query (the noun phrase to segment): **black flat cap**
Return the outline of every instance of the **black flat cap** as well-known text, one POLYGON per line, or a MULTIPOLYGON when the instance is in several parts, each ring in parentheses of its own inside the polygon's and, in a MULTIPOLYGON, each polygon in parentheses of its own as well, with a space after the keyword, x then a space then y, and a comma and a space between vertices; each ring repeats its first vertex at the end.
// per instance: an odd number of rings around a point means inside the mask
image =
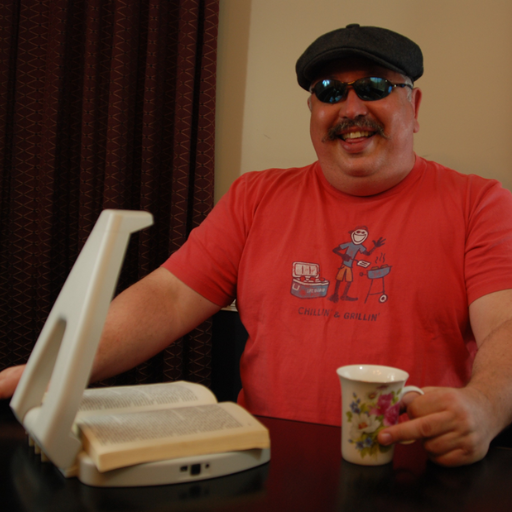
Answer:
POLYGON ((418 45, 406 37, 392 31, 383 28, 351 24, 345 28, 341 28, 322 35, 309 46, 296 63, 296 70, 298 82, 301 87, 308 90, 312 82, 323 67, 330 62, 349 57, 358 57, 367 59, 381 66, 408 76, 413 82, 423 75, 423 58, 421 50, 418 45))

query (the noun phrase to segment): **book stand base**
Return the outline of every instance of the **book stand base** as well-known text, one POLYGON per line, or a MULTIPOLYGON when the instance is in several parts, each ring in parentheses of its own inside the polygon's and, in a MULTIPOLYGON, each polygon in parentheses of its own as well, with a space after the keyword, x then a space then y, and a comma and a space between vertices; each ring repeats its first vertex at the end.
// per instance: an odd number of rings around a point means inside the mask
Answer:
POLYGON ((149 486, 182 483, 219 477, 247 470, 264 464, 270 460, 270 449, 251 449, 253 450, 237 451, 187 457, 140 464, 99 473, 92 460, 84 451, 79 454, 77 466, 67 471, 61 470, 65 477, 71 477, 75 476, 84 484, 97 487, 122 487, 149 486))

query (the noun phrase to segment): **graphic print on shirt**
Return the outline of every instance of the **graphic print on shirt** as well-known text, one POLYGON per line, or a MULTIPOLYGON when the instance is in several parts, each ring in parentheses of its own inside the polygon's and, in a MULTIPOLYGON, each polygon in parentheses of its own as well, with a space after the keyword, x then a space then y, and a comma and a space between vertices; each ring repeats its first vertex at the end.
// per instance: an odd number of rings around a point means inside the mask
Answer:
POLYGON ((320 276, 320 265, 315 263, 293 262, 291 295, 301 298, 312 298, 325 297, 327 294, 329 285, 329 281, 320 276))
MULTIPOLYGON (((369 251, 363 244, 369 236, 369 229, 365 226, 359 226, 349 232, 351 240, 341 244, 333 249, 333 252, 341 257, 342 262, 337 274, 334 292, 328 299, 336 304, 340 300, 351 301, 355 301, 359 298, 349 296, 348 293, 354 278, 353 266, 355 259, 359 252, 367 257, 371 256, 375 249, 384 245, 386 240, 381 237, 377 240, 373 240, 373 246, 369 251), (345 285, 341 297, 339 293, 341 285, 345 281, 345 285)), ((359 260, 356 265, 365 268, 369 266, 370 262, 359 260)), ((369 270, 368 275, 369 279, 376 279, 378 276, 372 277, 369 270)), ((388 274, 391 267, 386 267, 388 274)))
POLYGON ((341 257, 341 265, 338 269, 335 277, 333 293, 328 297, 330 281, 321 276, 319 263, 309 262, 293 262, 291 294, 302 299, 326 298, 335 303, 339 301, 357 301, 360 297, 350 296, 348 292, 354 280, 354 275, 365 276, 365 271, 369 282, 364 303, 366 304, 370 296, 378 295, 379 302, 385 302, 388 298, 385 292, 385 278, 391 270, 391 266, 385 264, 385 255, 381 253, 375 260, 375 264, 370 268, 371 263, 365 259, 355 258, 360 254, 369 259, 374 251, 385 244, 385 240, 381 237, 377 240, 373 240, 373 247, 369 250, 364 244, 369 235, 369 229, 365 226, 359 226, 349 232, 350 239, 334 248, 333 252, 341 257), (353 266, 359 267, 359 273, 353 266), (340 290, 344 282, 344 286, 340 295, 340 290))

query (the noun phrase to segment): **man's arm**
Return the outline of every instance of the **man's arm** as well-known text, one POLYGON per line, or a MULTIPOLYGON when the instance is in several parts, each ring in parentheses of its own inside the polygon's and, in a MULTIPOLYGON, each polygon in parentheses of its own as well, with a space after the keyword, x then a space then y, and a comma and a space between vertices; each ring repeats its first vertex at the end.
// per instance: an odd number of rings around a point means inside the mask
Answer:
POLYGON ((424 388, 425 395, 408 394, 404 401, 411 420, 379 432, 379 442, 386 445, 399 441, 421 439, 432 460, 443 465, 454 466, 472 463, 484 457, 488 450, 490 442, 497 434, 512 422, 512 290, 505 290, 481 297, 472 303, 469 309, 470 321, 478 347, 470 382, 463 389, 445 388, 424 388))
MULTIPOLYGON (((91 381, 97 381, 123 372, 150 358, 218 311, 220 307, 207 300, 186 285, 164 268, 159 268, 115 298, 110 307, 93 368, 91 381)), ((21 376, 23 365, 6 369, 0 373, 0 398, 7 398, 12 395, 21 376)))

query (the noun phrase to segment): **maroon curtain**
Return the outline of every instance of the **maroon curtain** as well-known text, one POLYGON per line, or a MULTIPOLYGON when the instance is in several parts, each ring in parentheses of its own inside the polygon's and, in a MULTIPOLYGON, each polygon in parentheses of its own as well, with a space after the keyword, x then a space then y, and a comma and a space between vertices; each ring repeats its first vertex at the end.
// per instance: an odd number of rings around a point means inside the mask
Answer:
MULTIPOLYGON (((25 362, 67 275, 101 211, 106 208, 142 209, 153 213, 156 225, 132 238, 120 279, 118 292, 153 270, 185 241, 191 229, 200 223, 213 205, 214 110, 218 0, 2 0, 0 12, 0 368, 25 362)), ((145 382, 183 378, 209 384, 211 327, 209 321, 151 361, 109 383, 145 382)))

